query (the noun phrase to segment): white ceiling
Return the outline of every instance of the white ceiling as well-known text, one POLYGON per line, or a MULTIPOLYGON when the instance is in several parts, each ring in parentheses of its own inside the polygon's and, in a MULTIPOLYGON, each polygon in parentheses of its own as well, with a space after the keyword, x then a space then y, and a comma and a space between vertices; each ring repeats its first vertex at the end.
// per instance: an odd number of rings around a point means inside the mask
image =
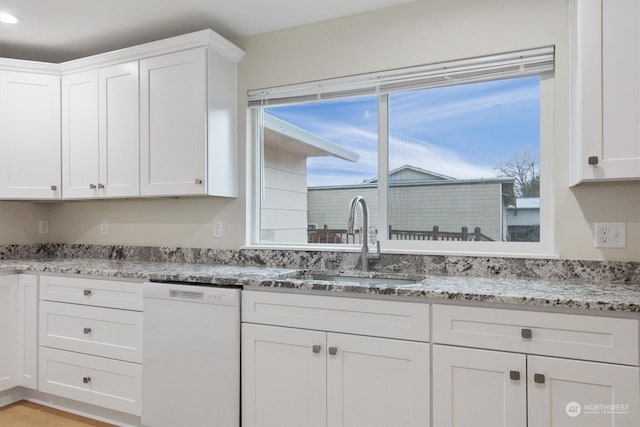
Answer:
POLYGON ((19 25, 0 24, 0 57, 6 57, 44 61, 59 62, 134 45, 207 28, 211 28, 227 38, 232 39, 335 18, 406 3, 413 0, 0 0, 0 11, 12 12, 23 20, 19 25))

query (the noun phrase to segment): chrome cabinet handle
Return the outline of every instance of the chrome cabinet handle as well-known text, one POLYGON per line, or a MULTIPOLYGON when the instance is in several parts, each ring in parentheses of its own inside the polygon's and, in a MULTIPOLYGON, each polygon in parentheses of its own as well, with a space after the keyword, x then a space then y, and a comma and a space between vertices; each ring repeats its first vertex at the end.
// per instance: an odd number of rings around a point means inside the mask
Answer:
POLYGON ((319 345, 313 345, 312 348, 313 353, 320 353, 321 349, 321 346, 319 345))
POLYGON ((105 187, 105 185, 100 183, 98 183, 97 188, 100 189, 104 189, 105 187))
POLYGON ((545 375, 536 373, 535 375, 534 373, 534 382, 538 384, 544 384, 545 382, 545 375))
POLYGON ((83 383, 85 384, 89 384, 91 381, 91 377, 87 376, 83 377, 83 383))
POLYGON ((337 347, 329 347, 328 351, 330 355, 336 355, 337 353, 337 349, 338 351, 337 347))
POLYGON ((89 184, 89 189, 96 189, 96 185, 94 184, 89 184))
POLYGON ((90 328, 85 328, 87 327, 83 328, 83 333, 86 335, 91 333, 92 331, 92 329, 90 328))
POLYGON ((531 339, 532 337, 532 330, 527 328, 523 328, 522 330, 521 328, 521 337, 527 339, 531 339))
POLYGON ((196 178, 194 181, 195 184, 199 185, 203 183, 202 179, 196 178))
POLYGON ((51 191, 57 191, 57 185, 51 185, 51 188, 50 186, 51 191))
POLYGON ((83 295, 86 296, 91 296, 92 294, 92 290, 90 289, 84 289, 83 291, 83 295))
POLYGON ((515 381, 519 381, 520 379, 520 372, 515 370, 511 370, 509 373, 509 376, 511 380, 515 381))
POLYGON ((599 160, 597 156, 589 156, 588 159, 588 164, 594 166, 598 164, 599 160))

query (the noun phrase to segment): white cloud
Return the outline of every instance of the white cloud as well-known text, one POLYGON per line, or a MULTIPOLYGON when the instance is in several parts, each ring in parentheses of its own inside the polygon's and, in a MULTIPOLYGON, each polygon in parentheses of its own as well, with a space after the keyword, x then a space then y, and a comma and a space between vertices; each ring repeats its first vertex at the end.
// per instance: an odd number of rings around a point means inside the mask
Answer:
POLYGON ((392 138, 390 142, 392 149, 392 153, 403 153, 400 155, 391 155, 389 161, 389 169, 391 170, 407 164, 458 179, 468 179, 493 178, 497 176, 496 172, 493 167, 484 165, 474 164, 467 161, 454 151, 425 142, 418 143, 392 138))

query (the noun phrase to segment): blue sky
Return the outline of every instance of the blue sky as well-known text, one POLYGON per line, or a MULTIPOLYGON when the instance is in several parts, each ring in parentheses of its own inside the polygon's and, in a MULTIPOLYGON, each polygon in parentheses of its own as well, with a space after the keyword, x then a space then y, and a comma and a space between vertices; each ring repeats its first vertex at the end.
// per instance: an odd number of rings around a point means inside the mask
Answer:
MULTIPOLYGON (((539 147, 539 77, 534 76, 389 94, 389 168, 393 169, 407 164, 459 179, 491 178, 497 176, 496 168, 514 154, 525 150, 538 157, 539 147)), ((355 184, 377 176, 377 96, 355 98, 270 108, 266 112, 296 125, 360 155, 360 160, 355 163, 330 157, 312 158, 307 161, 309 186, 355 184)))

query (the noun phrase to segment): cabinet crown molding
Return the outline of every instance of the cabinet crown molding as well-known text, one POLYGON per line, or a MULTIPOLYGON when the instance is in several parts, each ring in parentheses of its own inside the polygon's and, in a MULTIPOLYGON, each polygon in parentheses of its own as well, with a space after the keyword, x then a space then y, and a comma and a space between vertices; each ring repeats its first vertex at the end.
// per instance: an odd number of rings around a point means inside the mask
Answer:
POLYGON ((0 69, 4 70, 56 75, 64 75, 145 58, 198 47, 207 47, 233 62, 238 63, 244 56, 244 51, 211 29, 207 29, 199 31, 134 46, 64 62, 60 64, 7 58, 0 58, 0 69))

